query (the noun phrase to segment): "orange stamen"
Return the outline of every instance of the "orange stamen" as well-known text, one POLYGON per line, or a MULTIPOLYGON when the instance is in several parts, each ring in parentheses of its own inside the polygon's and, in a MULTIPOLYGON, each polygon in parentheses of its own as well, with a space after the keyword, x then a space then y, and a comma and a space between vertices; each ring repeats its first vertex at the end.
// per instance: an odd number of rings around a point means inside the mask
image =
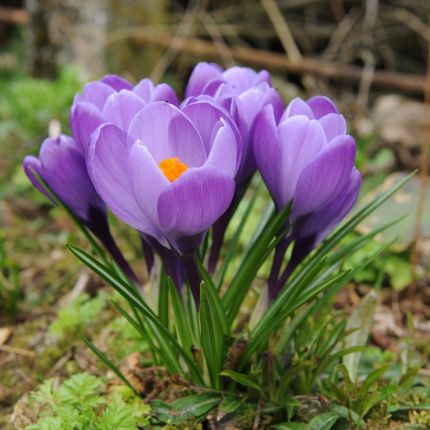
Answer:
POLYGON ((159 166, 163 173, 170 182, 172 182, 179 178, 188 168, 186 164, 180 161, 179 158, 173 157, 175 158, 169 158, 165 159, 160 162, 159 166))

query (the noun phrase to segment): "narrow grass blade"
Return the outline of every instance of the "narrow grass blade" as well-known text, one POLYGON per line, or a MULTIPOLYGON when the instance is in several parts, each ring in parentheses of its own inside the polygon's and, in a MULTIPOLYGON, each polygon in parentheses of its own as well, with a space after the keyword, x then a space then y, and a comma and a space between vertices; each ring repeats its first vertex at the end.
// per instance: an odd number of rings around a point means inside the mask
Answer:
POLYGON ((203 281, 200 288, 200 304, 199 313, 201 336, 201 344, 206 361, 209 374, 213 386, 217 389, 221 389, 221 382, 219 374, 222 368, 225 353, 224 346, 224 341, 223 324, 225 321, 219 313, 217 307, 212 300, 212 296, 208 293, 208 289, 203 281))
POLYGON ((82 338, 84 342, 98 357, 106 366, 114 372, 119 379, 123 382, 137 395, 139 395, 132 385, 123 374, 117 366, 115 366, 113 362, 89 340, 85 338, 82 338))
POLYGON ((169 326, 169 299, 167 282, 167 278, 164 270, 161 270, 160 278, 159 282, 158 299, 158 316, 161 322, 168 328, 169 326))
POLYGON ((129 302, 130 306, 135 306, 147 319, 150 327, 154 332, 159 340, 160 348, 171 360, 175 360, 176 373, 184 374, 179 359, 182 356, 193 378, 196 383, 203 384, 203 379, 194 362, 189 357, 176 340, 144 301, 130 286, 125 283, 114 274, 105 266, 99 262, 93 257, 76 247, 71 245, 67 245, 71 252, 75 255, 92 270, 104 279, 129 302))

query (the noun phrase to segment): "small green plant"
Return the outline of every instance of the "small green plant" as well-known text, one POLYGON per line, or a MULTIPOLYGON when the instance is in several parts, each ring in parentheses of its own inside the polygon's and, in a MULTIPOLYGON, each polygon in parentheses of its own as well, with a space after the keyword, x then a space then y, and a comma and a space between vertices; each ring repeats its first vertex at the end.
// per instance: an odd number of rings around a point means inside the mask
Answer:
POLYGON ((68 125, 69 107, 73 100, 74 94, 81 88, 81 83, 75 70, 71 69, 64 69, 56 80, 52 81, 37 79, 29 77, 18 77, 14 79, 5 91, 0 106, 0 117, 2 124, 0 130, 0 137, 6 133, 13 132, 18 134, 24 140, 30 137, 34 138, 38 136, 41 138, 46 134, 46 128, 49 121, 54 118, 58 120, 64 126, 68 125))
POLYGON ((17 266, 7 257, 4 240, 0 238, 0 313, 3 312, 8 315, 12 315, 16 311, 21 295, 19 280, 19 271, 17 266))
POLYGON ((25 429, 27 430, 135 430, 149 423, 150 407, 137 397, 126 387, 116 387, 111 394, 106 394, 106 386, 103 380, 87 373, 81 373, 73 376, 64 382, 56 389, 53 380, 46 381, 30 398, 30 403, 42 407, 38 421, 25 429))
POLYGON ((106 305, 107 299, 107 295, 102 292, 97 296, 92 298, 86 293, 79 295, 75 298, 65 307, 58 310, 57 319, 53 322, 49 328, 49 332, 60 339, 75 337, 85 334, 85 330, 97 321, 97 317, 106 305))

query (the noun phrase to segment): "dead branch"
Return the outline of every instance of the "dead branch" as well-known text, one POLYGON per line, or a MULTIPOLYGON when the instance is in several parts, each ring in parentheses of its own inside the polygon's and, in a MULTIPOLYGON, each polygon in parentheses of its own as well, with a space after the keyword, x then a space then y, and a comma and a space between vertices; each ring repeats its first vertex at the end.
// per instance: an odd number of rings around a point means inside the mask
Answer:
MULTIPOLYGON (((339 81, 360 82, 363 75, 363 69, 354 66, 330 63, 304 57, 299 61, 289 60, 285 55, 257 49, 240 47, 231 47, 230 51, 235 60, 240 63, 263 67, 273 70, 281 70, 296 74, 304 74, 308 73, 320 77, 339 81)), ((213 43, 195 38, 185 38, 164 34, 151 34, 142 32, 138 35, 132 36, 134 41, 143 45, 148 45, 165 48, 171 47, 174 39, 176 40, 176 46, 180 47, 181 52, 199 57, 199 59, 218 60, 220 55, 213 43)), ((426 85, 424 76, 383 71, 375 71, 373 75, 371 85, 376 87, 420 94, 424 93, 426 85)))
POLYGON ((23 9, 3 7, 0 6, 0 21, 7 22, 13 24, 17 24, 21 25, 26 24, 29 20, 29 16, 27 11, 23 9))

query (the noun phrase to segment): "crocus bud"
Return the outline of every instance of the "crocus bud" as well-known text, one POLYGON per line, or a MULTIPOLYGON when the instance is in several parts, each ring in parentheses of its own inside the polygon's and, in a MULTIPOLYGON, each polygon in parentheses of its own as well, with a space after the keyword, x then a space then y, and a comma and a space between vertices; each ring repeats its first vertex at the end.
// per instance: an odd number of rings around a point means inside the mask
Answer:
POLYGON ((241 135, 243 143, 242 161, 236 179, 239 186, 245 183, 252 175, 256 168, 252 148, 251 133, 256 116, 266 104, 272 106, 277 120, 282 113, 283 105, 280 95, 271 85, 270 74, 265 70, 258 72, 246 67, 233 67, 224 71, 217 64, 199 63, 193 70, 186 88, 186 97, 196 97, 203 94, 212 97, 229 110, 237 125, 241 135))
POLYGON ((39 158, 32 156, 25 156, 23 163, 25 172, 34 186, 51 199, 49 194, 38 180, 34 173, 36 173, 45 181, 64 204, 68 206, 75 215, 86 224, 94 222, 94 215, 105 217, 105 206, 96 191, 87 172, 85 160, 79 149, 72 138, 61 134, 57 139, 48 138, 44 141, 40 149, 39 158))

